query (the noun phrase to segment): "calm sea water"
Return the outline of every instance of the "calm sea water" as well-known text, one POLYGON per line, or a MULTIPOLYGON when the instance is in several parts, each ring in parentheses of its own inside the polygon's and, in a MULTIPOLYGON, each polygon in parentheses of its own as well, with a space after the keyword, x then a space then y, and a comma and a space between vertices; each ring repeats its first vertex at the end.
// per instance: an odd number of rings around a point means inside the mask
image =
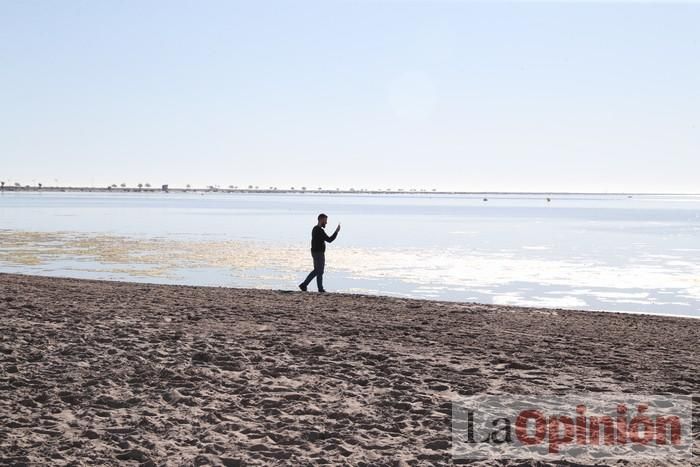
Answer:
POLYGON ((326 287, 332 291, 351 292, 516 305, 605 310, 700 316, 700 196, 603 195, 553 196, 524 195, 474 196, 411 194, 380 195, 298 194, 4 193, 0 195, 0 271, 50 275, 182 284, 294 289, 312 266, 309 251, 310 232, 319 211, 329 214, 329 234, 340 221, 343 230, 327 251, 326 287))

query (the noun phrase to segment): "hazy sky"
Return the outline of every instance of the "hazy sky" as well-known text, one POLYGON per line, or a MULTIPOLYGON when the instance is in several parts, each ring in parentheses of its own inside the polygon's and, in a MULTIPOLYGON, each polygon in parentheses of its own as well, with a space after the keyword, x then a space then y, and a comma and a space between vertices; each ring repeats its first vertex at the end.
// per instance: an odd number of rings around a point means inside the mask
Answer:
POLYGON ((660 2, 595 2, 343 1, 56 1, 0 0, 0 180, 26 183, 104 185, 114 183, 189 184, 379 188, 413 187, 475 190, 700 192, 700 4, 660 2))

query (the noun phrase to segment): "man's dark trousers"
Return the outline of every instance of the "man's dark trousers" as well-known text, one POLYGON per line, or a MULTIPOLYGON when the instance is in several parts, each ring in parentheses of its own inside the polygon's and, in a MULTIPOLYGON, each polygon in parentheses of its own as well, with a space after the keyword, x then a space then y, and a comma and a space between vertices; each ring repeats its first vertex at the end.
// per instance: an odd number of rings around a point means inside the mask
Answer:
POLYGON ((313 263, 314 269, 307 277, 302 284, 306 288, 315 276, 316 277, 317 285, 319 291, 323 291, 323 276, 325 264, 325 253, 312 251, 311 254, 313 259, 313 263))

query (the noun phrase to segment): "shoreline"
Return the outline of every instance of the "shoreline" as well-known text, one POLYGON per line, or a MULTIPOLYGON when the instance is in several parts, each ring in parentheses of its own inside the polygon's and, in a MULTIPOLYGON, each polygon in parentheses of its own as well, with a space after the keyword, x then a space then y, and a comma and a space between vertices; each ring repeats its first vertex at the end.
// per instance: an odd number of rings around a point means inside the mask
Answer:
MULTIPOLYGON (((151 284, 0 274, 0 421, 0 462, 19 465, 64 463, 154 465, 164 462, 201 465, 339 464, 372 465, 450 464, 451 401, 456 397, 474 395, 544 395, 594 393, 599 395, 642 394, 697 395, 700 391, 698 343, 700 339, 700 323, 686 318, 444 302, 387 297, 151 284)), ((521 461, 498 462, 502 465, 524 465, 521 461)), ((493 460, 472 465, 493 465, 493 460)))
MULTIPOLYGON (((327 295, 349 298, 380 298, 408 300, 440 304, 444 306, 453 305, 464 305, 490 307, 495 309, 506 308, 510 310, 526 312, 534 310, 541 311, 561 311, 587 313, 614 314, 656 317, 663 317, 696 320, 700 320, 700 315, 691 315, 656 313, 640 311, 594 309, 589 310, 577 308, 538 307, 519 305, 502 305, 491 303, 433 299, 432 298, 404 296, 399 294, 389 295, 379 293, 375 294, 368 294, 349 292, 340 292, 330 291, 327 295)), ((110 282, 132 285, 147 285, 173 287, 186 287, 212 289, 228 289, 240 291, 261 292, 269 292, 287 294, 300 292, 297 288, 285 289, 252 288, 229 286, 190 284, 173 284, 157 282, 114 279, 84 278, 78 277, 11 272, 0 271, 0 279, 4 276, 19 276, 74 280, 99 283, 110 282)), ((310 290, 305 294, 316 295, 316 291, 310 290)))
POLYGON ((145 187, 141 188, 133 187, 100 188, 96 187, 70 187, 5 186, 0 192, 27 193, 60 193, 64 192, 73 193, 77 192, 94 193, 141 193, 145 194, 190 193, 257 194, 301 194, 380 195, 419 195, 423 196, 438 195, 498 195, 569 196, 700 196, 700 193, 640 192, 582 192, 538 191, 533 192, 521 191, 472 191, 450 190, 404 189, 389 190, 357 189, 300 189, 216 188, 187 188, 171 187, 165 188, 145 187))

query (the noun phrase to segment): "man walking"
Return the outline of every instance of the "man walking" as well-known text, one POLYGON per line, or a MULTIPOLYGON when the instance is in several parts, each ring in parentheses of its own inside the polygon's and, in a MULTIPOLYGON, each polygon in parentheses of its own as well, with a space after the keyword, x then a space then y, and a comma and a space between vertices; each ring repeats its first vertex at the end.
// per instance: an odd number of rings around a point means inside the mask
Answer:
POLYGON ((325 242, 333 242, 336 238, 340 229, 340 223, 337 227, 332 235, 328 236, 324 229, 327 223, 328 216, 322 213, 318 215, 318 224, 312 229, 311 252, 314 269, 298 287, 303 291, 307 291, 307 287, 314 277, 316 277, 318 292, 323 293, 325 292, 322 279, 325 263, 325 242))

